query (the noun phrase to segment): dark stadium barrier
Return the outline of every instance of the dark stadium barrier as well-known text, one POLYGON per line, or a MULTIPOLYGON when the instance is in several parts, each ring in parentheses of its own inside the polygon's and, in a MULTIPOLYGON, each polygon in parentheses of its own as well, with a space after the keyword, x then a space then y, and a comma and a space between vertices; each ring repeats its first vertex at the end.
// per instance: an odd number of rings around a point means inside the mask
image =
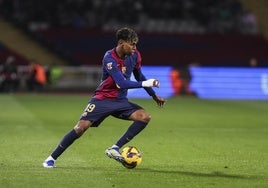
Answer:
MULTIPOLYGON (((142 52, 143 62, 144 65, 152 66, 159 65, 159 66, 166 65, 175 66, 173 67, 186 66, 196 62, 204 66, 230 66, 234 67, 241 66, 248 66, 249 59, 253 57, 257 59, 259 66, 267 66, 268 64, 267 54, 268 48, 268 42, 262 35, 255 35, 227 34, 223 35, 219 34, 204 34, 200 35, 192 34, 178 34, 140 33, 140 41, 138 44, 138 49, 142 52)), ((101 60, 106 50, 113 48, 116 43, 113 33, 105 32, 98 32, 89 30, 69 29, 50 29, 52 30, 39 31, 38 33, 39 37, 64 54, 68 54, 74 60, 73 65, 101 65, 101 60)))

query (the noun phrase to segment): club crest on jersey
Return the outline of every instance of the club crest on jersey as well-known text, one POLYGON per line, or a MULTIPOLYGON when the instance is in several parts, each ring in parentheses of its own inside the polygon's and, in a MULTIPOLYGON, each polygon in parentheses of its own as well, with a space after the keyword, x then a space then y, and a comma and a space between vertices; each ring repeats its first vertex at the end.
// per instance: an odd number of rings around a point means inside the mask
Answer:
POLYGON ((127 73, 126 72, 126 67, 125 66, 121 68, 123 74, 127 73))
POLYGON ((109 63, 108 62, 106 66, 108 70, 111 70, 112 68, 112 62, 109 63))

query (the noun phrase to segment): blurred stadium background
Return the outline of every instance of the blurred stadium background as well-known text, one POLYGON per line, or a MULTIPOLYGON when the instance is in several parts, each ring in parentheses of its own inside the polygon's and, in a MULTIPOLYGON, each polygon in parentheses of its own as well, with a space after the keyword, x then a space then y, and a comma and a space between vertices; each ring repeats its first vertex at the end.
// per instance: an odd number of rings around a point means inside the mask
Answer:
MULTIPOLYGON (((148 76, 158 75, 162 85, 160 91, 163 96, 168 97, 179 95, 195 95, 201 98, 226 99, 268 99, 268 14, 268 2, 264 0, 253 1, 249 0, 138 0, 116 0, 112 1, 98 0, 60 0, 56 1, 48 0, 44 1, 26 0, 0 0, 0 71, 9 57, 13 57, 18 67, 18 74, 20 81, 18 92, 26 92, 26 81, 29 70, 29 62, 33 59, 42 65, 49 74, 50 82, 46 84, 45 91, 92 91, 99 84, 102 58, 105 51, 115 46, 114 31, 119 28, 125 26, 134 28, 140 34, 140 42, 137 47, 142 51, 144 69, 148 76)), ((135 97, 145 97, 141 91, 138 96, 135 91, 130 91, 130 96, 135 92, 135 97)))

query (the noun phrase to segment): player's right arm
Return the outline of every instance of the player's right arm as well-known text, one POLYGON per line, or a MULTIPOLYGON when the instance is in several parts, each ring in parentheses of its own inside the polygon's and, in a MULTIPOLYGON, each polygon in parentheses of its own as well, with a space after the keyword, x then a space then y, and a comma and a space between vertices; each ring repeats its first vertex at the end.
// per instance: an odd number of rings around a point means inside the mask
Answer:
POLYGON ((111 76, 115 82, 118 88, 125 89, 137 88, 146 87, 158 87, 158 81, 155 79, 151 79, 143 81, 134 81, 128 80, 123 76, 122 72, 118 69, 117 64, 116 62, 111 61, 107 63, 106 63, 105 67, 107 71, 111 76))

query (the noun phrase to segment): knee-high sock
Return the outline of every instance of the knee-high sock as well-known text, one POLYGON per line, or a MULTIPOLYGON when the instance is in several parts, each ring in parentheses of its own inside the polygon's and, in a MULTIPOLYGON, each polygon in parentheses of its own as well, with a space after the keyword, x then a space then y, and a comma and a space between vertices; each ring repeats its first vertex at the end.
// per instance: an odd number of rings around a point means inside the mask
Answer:
POLYGON ((72 130, 63 137, 63 138, 59 144, 56 148, 52 153, 51 155, 55 160, 70 146, 76 139, 80 137, 81 136, 77 134, 74 129, 72 130))
POLYGON ((127 143, 138 134, 145 128, 148 123, 147 123, 140 121, 134 121, 132 125, 130 125, 130 126, 121 138, 117 141, 115 145, 116 145, 120 148, 127 143))

